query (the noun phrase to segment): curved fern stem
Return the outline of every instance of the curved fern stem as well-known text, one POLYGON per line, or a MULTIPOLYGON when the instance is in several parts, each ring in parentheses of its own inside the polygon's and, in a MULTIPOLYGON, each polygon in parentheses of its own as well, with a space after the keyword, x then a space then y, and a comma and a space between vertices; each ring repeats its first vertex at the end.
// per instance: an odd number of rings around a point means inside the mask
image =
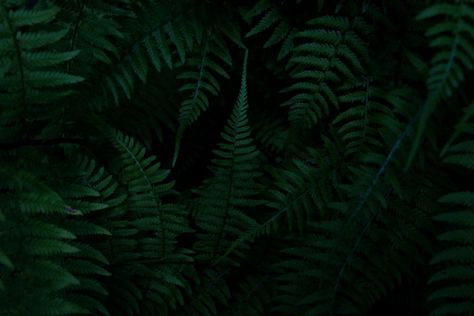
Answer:
POLYGON ((172 167, 174 167, 176 163, 178 157, 182 139, 185 130, 192 121, 194 114, 193 112, 201 87, 208 50, 209 41, 210 39, 211 33, 209 32, 207 37, 202 55, 199 71, 199 74, 195 89, 193 93, 190 109, 190 110, 182 114, 186 115, 180 115, 179 119, 180 123, 177 133, 174 152, 172 162, 172 167))

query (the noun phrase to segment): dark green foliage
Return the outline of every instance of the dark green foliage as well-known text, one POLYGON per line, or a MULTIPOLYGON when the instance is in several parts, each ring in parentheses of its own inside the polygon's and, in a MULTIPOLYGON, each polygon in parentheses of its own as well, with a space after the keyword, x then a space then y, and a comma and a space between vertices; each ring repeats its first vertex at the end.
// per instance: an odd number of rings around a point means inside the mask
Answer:
MULTIPOLYGON (((474 260, 473 249, 473 237, 474 228, 473 223, 474 193, 471 188, 467 187, 461 191, 449 193, 440 197, 439 201, 448 207, 444 212, 441 212, 434 217, 435 220, 444 224, 445 228, 438 236, 438 240, 443 244, 444 248, 432 258, 432 264, 437 267, 436 272, 431 277, 429 282, 435 287, 427 300, 437 302, 433 315, 444 315, 467 314, 471 313, 473 309, 474 293, 472 289, 474 279, 472 265, 474 260)), ((468 138, 472 133, 472 116, 474 107, 472 103, 466 110, 460 122, 456 127, 456 133, 451 141, 445 148, 443 162, 452 164, 464 169, 472 170, 474 166, 474 151, 473 140, 468 138), (457 137, 464 137, 464 133, 468 135, 464 140, 458 141, 457 137)))
POLYGON ((474 315, 474 189, 471 182, 474 166, 474 71, 474 2, 470 0, 412 1, 308 1, 93 0, 0 0, 0 316, 114 315, 230 315, 474 315))
MULTIPOLYGON (((219 144, 217 149, 213 151, 216 158, 212 160, 212 169, 213 177, 205 180, 203 186, 198 192, 200 196, 193 211, 196 223, 200 229, 197 233, 198 241, 194 248, 199 258, 210 260, 220 255, 229 247, 232 241, 238 238, 247 230, 257 224, 243 208, 253 208, 262 203, 253 197, 259 193, 260 189, 255 179, 262 174, 258 171, 259 164, 258 159, 259 153, 250 136, 250 129, 248 125, 247 112, 248 108, 247 99, 247 85, 246 81, 247 71, 247 52, 246 52, 242 77, 241 87, 236 104, 221 136, 225 142, 219 144)), ((241 255, 240 251, 235 253, 241 255)))

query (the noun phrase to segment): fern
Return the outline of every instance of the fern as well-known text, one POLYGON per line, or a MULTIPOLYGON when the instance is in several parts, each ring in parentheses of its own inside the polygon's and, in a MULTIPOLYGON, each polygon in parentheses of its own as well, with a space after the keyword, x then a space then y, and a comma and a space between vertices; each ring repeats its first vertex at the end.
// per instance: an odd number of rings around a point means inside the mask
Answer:
MULTIPOLYGON (((396 205, 399 210, 385 210, 384 214, 379 216, 375 215, 368 222, 348 223, 344 217, 310 224, 310 234, 294 240, 294 246, 283 250, 288 256, 286 260, 276 264, 277 268, 286 270, 278 278, 279 284, 278 288, 280 293, 275 299, 278 304, 274 311, 287 314, 318 315, 363 315, 375 302, 383 297, 393 288, 416 277, 412 273, 425 264, 431 245, 423 230, 430 225, 426 209, 412 209, 402 202, 396 205), (406 257, 407 253, 420 253, 412 260, 400 260, 406 257), (403 212, 410 212, 412 218, 406 221, 403 212), (383 249, 383 253, 379 254, 379 249, 383 249)), ((377 206, 369 204, 367 208, 373 213, 377 206)), ((335 203, 334 208, 339 207, 335 203)))
POLYGON ((214 150, 215 158, 211 170, 214 176, 204 182, 203 188, 199 190, 200 196, 194 215, 197 225, 203 230, 198 235, 199 240, 195 245, 195 250, 199 251, 201 259, 214 259, 228 247, 231 241, 239 236, 247 227, 251 227, 256 224, 254 220, 243 212, 240 208, 255 206, 260 202, 253 197, 260 189, 254 179, 260 174, 256 170, 258 152, 250 137, 250 129, 248 125, 247 112, 248 105, 247 100, 246 74, 247 56, 246 51, 240 92, 231 116, 221 136, 225 142, 219 144, 218 149, 214 150))
MULTIPOLYGON (((172 69, 185 63, 187 54, 195 51, 197 47, 202 47, 206 39, 205 35, 209 30, 213 29, 213 25, 208 23, 205 17, 213 11, 205 11, 205 6, 188 4, 178 2, 172 9, 169 1, 158 5, 151 1, 145 1, 136 11, 133 25, 136 35, 132 38, 128 39, 127 50, 126 54, 119 57, 118 63, 100 79, 101 95, 94 95, 92 100, 94 107, 99 109, 107 105, 111 96, 113 97, 113 104, 118 105, 123 94, 130 100, 136 84, 137 76, 143 83, 147 82, 148 69, 152 67, 159 73, 165 68, 172 69)), ((229 22, 212 14, 212 20, 217 19, 216 23, 224 24, 223 33, 238 43, 235 27, 224 27, 229 22)))
POLYGON ((368 58, 367 50, 361 37, 366 31, 367 25, 360 16, 350 20, 344 17, 326 16, 311 20, 307 24, 308 29, 298 32, 296 38, 302 41, 295 46, 294 53, 290 60, 290 64, 295 68, 291 76, 296 82, 284 90, 295 94, 281 105, 290 107, 289 120, 295 125, 306 127, 311 127, 323 118, 333 108, 338 108, 338 102, 333 86, 345 79, 351 79, 364 72, 363 60, 368 58))
POLYGON ((2 293, 0 297, 0 313, 5 314, 22 314, 35 313, 39 315, 65 315, 87 311, 79 305, 65 299, 65 290, 70 287, 79 284, 79 280, 65 267, 61 263, 64 258, 80 251, 70 242, 77 237, 70 231, 62 228, 58 219, 67 216, 66 210, 67 206, 61 197, 31 173, 14 171, 11 166, 2 166, 0 174, 2 181, 2 214, 3 220, 0 226, 2 245, 0 249, 1 257, 0 273, 2 285, 2 293), (37 271, 43 272, 38 275, 37 271))
POLYGON ((166 134, 170 132, 176 133, 179 113, 178 109, 180 100, 179 94, 174 91, 176 83, 171 73, 167 77, 163 74, 158 77, 157 75, 150 76, 150 82, 145 85, 137 93, 132 101, 122 103, 121 107, 107 110, 110 124, 114 126, 123 126, 123 132, 134 137, 146 146, 150 150, 154 141, 164 142, 166 134), (152 89, 149 87, 159 87, 159 89, 152 89))
POLYGON ((130 15, 125 11, 111 5, 103 1, 97 2, 83 0, 85 1, 62 1, 60 4, 62 10, 61 13, 66 23, 70 24, 70 30, 67 37, 70 49, 76 49, 80 50, 79 56, 75 60, 67 62, 67 72, 80 72, 85 78, 94 72, 94 68, 100 66, 101 63, 112 64, 112 60, 119 57, 119 49, 114 41, 119 41, 124 39, 124 35, 119 24, 116 20, 130 15), (76 66, 80 64, 80 69, 76 66))
POLYGON ((288 128, 285 123, 287 123, 281 119, 275 118, 271 116, 267 114, 255 121, 253 125, 256 141, 260 143, 261 147, 265 148, 270 152, 276 154, 282 153, 286 148, 286 142, 288 138, 288 128))
MULTIPOLYGON (((435 303, 434 308, 431 315, 450 315, 469 314, 474 311, 472 286, 472 265, 474 258, 472 251, 472 234, 473 230, 472 223, 473 217, 472 212, 474 194, 470 189, 446 194, 438 200, 447 207, 433 218, 443 224, 444 230, 438 235, 438 239, 443 246, 433 257, 432 263, 436 269, 430 279, 430 284, 434 287, 427 300, 435 303)), ((444 162, 469 170, 474 169, 473 158, 474 151, 471 137, 467 139, 449 144, 444 152, 444 162)), ((470 130, 467 124, 471 117, 472 110, 474 106, 470 105, 457 128, 458 135, 471 134, 470 130)))
POLYGON ((376 152, 384 148, 391 139, 396 138, 400 131, 400 123, 396 117, 396 113, 397 109, 390 104, 392 96, 388 92, 378 88, 376 83, 371 82, 370 78, 366 78, 366 80, 361 82, 355 82, 342 87, 338 92, 339 96, 338 100, 343 110, 332 122, 337 127, 337 131, 342 140, 345 144, 345 155, 349 156, 367 152, 371 150, 376 152))
POLYGON ((169 2, 159 5, 149 1, 145 1, 142 5, 137 8, 132 16, 133 38, 126 38, 124 44, 127 48, 126 53, 116 57, 114 67, 107 70, 99 80, 100 88, 100 94, 94 94, 91 99, 93 108, 100 109, 111 104, 119 105, 123 95, 130 100, 138 78, 144 84, 147 80, 150 67, 161 73, 163 67, 174 68, 177 63, 184 63, 186 56, 186 52, 190 51, 195 44, 200 42, 204 28, 202 21, 198 20, 196 15, 190 15, 187 9, 180 5, 175 10, 179 13, 171 12, 169 2), (173 48, 177 48, 177 55, 173 54, 173 48), (176 18, 170 21, 171 16, 176 18))
POLYGON ((269 48, 280 43, 281 46, 278 53, 278 60, 281 60, 288 56, 292 51, 294 47, 294 39, 297 32, 296 28, 291 26, 288 20, 284 17, 279 9, 269 1, 265 0, 260 0, 253 7, 243 14, 244 20, 249 21, 254 20, 258 17, 258 21, 245 36, 248 37, 252 37, 268 30, 273 29, 271 35, 266 40, 263 45, 263 48, 269 48))
POLYGON ((224 278, 229 270, 217 271, 205 269, 201 275, 196 275, 195 280, 197 284, 196 288, 191 288, 191 292, 187 294, 190 296, 189 303, 177 311, 176 315, 189 315, 196 314, 206 316, 214 316, 218 315, 218 311, 219 305, 226 305, 230 298, 230 289, 224 278))
POLYGON ((473 68, 473 1, 260 1, 249 4, 234 1, 70 0, 0 0, 0 315, 123 315, 380 315, 390 313, 408 315, 461 315, 473 313, 472 192, 469 180, 473 169, 473 68), (229 107, 229 96, 240 87, 236 102, 229 107), (245 54, 242 68, 234 63, 244 50, 245 54))
POLYGON ((210 31, 205 37, 201 53, 199 57, 190 59, 188 63, 191 70, 180 73, 178 79, 182 79, 184 83, 180 89, 181 92, 189 94, 189 98, 185 99, 180 106, 179 123, 176 140, 175 151, 173 159, 173 166, 176 162, 182 138, 184 133, 188 126, 197 120, 200 114, 208 109, 209 105, 209 101, 208 94, 217 95, 220 89, 220 85, 216 77, 216 75, 229 79, 228 73, 219 65, 223 64, 232 65, 230 53, 226 46, 223 38, 218 34, 214 34, 210 31))
POLYGON ((18 138, 18 133, 24 132, 28 125, 27 121, 38 121, 49 115, 48 110, 57 113, 56 109, 48 104, 71 94, 74 90, 68 89, 61 89, 62 86, 69 86, 82 81, 82 77, 65 72, 61 68, 62 64, 70 61, 78 55, 78 50, 65 50, 58 46, 69 31, 56 20, 59 10, 56 6, 47 9, 30 11, 18 6, 21 1, 1 1, 0 6, 0 34, 1 38, 0 51, 0 101, 6 114, 2 117, 0 128, 8 138, 18 138))
POLYGON ((454 3, 441 3, 430 6, 420 13, 417 18, 421 20, 438 17, 444 18, 442 21, 435 24, 426 30, 426 35, 432 37, 431 44, 432 47, 439 47, 439 50, 432 59, 430 68, 426 82, 428 93, 426 101, 423 106, 412 147, 407 160, 406 169, 410 166, 419 147, 429 119, 432 114, 439 103, 449 100, 463 82, 467 72, 473 69, 474 55, 472 32, 474 25, 474 9, 471 3, 462 1, 454 3))
MULTIPOLYGON (((182 232, 186 230, 184 223, 184 214, 182 209, 179 205, 167 204, 162 203, 162 196, 173 187, 173 182, 167 183, 162 183, 168 174, 168 170, 159 170, 160 165, 153 156, 145 158, 145 149, 132 138, 117 131, 111 134, 111 140, 114 146, 120 153, 120 157, 123 162, 123 168, 122 170, 124 179, 129 185, 128 190, 131 194, 128 200, 128 207, 131 211, 139 213, 140 217, 134 221, 134 226, 141 231, 152 230, 156 231, 159 238, 158 245, 149 244, 151 253, 156 250, 160 252, 161 256, 166 256, 173 248, 177 233, 182 232)), ((151 240, 149 241, 155 244, 155 241, 151 240)))

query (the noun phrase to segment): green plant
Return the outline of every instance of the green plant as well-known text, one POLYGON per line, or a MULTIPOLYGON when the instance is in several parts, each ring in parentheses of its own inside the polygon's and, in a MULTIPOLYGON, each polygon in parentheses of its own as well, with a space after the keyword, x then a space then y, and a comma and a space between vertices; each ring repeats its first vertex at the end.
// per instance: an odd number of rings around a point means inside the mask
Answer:
POLYGON ((386 315, 474 315, 473 188, 469 181, 474 167, 473 82, 474 54, 474 2, 470 0, 417 1, 313 1, 259 0, 254 2, 181 0, 177 1, 129 0, 0 0, 0 315, 386 315))

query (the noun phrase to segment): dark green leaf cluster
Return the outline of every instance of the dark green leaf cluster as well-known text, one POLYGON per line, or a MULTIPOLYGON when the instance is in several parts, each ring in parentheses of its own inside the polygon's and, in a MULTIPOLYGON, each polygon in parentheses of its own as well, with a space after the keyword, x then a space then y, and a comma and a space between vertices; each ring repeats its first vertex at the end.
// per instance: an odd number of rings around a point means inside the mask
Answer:
POLYGON ((142 315, 245 315, 474 315, 474 190, 471 179, 474 168, 474 67, 474 0, 408 1, 320 1, 115 0, 0 0, 0 315, 34 316, 89 315, 123 316, 142 315))

